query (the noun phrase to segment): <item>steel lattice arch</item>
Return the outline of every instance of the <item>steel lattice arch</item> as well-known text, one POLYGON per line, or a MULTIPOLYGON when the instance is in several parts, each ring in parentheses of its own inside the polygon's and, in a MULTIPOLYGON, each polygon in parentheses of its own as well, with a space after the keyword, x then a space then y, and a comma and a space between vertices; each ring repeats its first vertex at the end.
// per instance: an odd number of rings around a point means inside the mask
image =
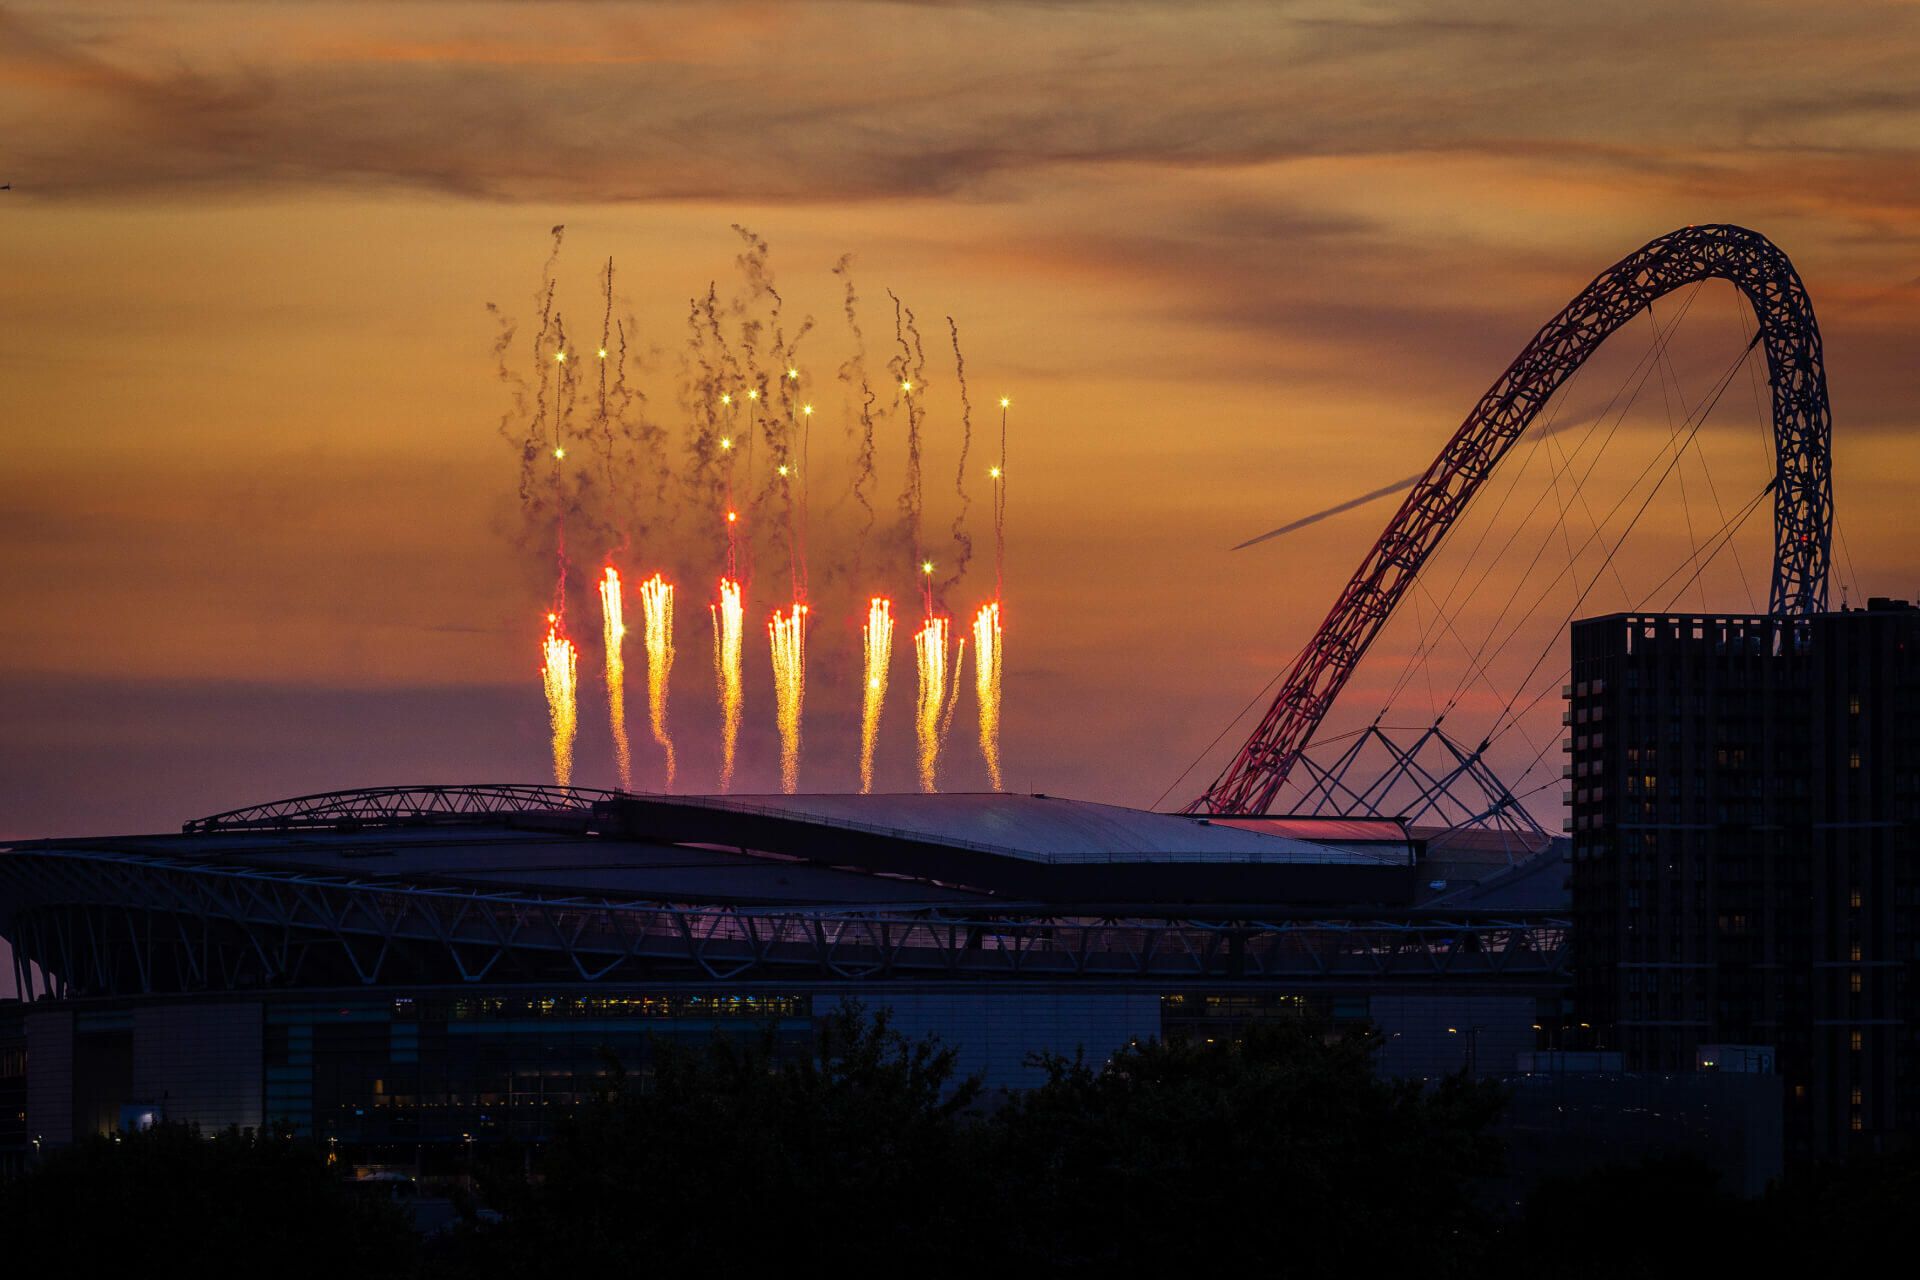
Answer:
POLYGON ((1487 478, 1560 387, 1603 341, 1665 294, 1702 280, 1727 279, 1751 303, 1759 326, 1752 343, 1764 347, 1769 374, 1777 467, 1773 479, 1775 544, 1769 608, 1775 616, 1805 616, 1825 611, 1833 516, 1829 407, 1820 336, 1808 293, 1788 257, 1764 235, 1733 225, 1699 225, 1661 235, 1603 272, 1539 331, 1484 395, 1411 490, 1292 666, 1259 725, 1217 780, 1188 809, 1217 815, 1267 813, 1332 704, 1413 581, 1487 478))

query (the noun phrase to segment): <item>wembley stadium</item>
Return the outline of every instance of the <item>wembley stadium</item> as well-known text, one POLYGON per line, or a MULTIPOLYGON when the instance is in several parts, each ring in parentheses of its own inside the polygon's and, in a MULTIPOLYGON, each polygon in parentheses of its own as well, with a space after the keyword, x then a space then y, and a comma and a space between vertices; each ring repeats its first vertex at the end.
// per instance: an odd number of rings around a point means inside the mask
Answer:
POLYGON ((1381 1066, 1399 1074, 1508 1071, 1563 1014, 1567 939, 1564 840, 1521 846, 1484 832, 1427 833, 1391 820, 1173 815, 1030 794, 657 796, 526 785, 369 788, 279 801, 187 822, 179 833, 17 842, 0 847, 0 933, 11 945, 20 1001, 0 1003, 0 1146, 49 1143, 162 1118, 210 1125, 279 1123, 337 1142, 369 1146, 540 1137, 618 1061, 640 1072, 661 1043, 701 1042, 726 1029, 770 1036, 783 1052, 808 1052, 817 1020, 851 999, 887 1010, 906 1033, 935 1033, 993 1088, 1031 1081, 1036 1050, 1101 1055, 1137 1037, 1228 1034, 1247 1020, 1313 1010, 1382 1030, 1381 1066))

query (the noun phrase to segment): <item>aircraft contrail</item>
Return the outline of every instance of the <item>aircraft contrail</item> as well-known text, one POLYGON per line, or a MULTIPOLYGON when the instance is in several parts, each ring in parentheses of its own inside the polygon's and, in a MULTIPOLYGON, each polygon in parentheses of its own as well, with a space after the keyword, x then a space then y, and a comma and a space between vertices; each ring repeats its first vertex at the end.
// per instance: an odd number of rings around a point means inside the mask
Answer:
POLYGON ((1403 478, 1388 485, 1309 515, 1240 543, 1231 549, 1237 551, 1295 531, 1323 520, 1385 497, 1411 488, 1421 477, 1421 473, 1403 478))
MULTIPOLYGON (((1385 497, 1408 490, 1422 478, 1424 472, 1411 475, 1369 492, 1316 512, 1237 544, 1231 550, 1238 551, 1287 534, 1385 497)), ((1537 440, 1591 424, 1606 410, 1600 410, 1537 426, 1529 432, 1528 439, 1537 440)))

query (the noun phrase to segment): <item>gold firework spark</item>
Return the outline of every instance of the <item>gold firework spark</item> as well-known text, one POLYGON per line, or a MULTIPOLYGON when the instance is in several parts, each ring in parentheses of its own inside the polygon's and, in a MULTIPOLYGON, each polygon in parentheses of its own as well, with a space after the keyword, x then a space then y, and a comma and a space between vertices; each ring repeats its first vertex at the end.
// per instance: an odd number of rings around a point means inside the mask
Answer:
POLYGON ((741 664, 742 660, 743 610, 740 583, 724 576, 719 583, 719 601, 710 606, 714 631, 714 663, 717 689, 723 718, 720 790, 724 792, 731 788, 742 702, 741 664))
POLYGON ((577 653, 572 642, 560 633, 557 615, 549 613, 549 630, 543 644, 543 663, 541 671, 550 717, 553 762, 556 781, 561 786, 570 786, 573 764, 573 750, 577 727, 576 676, 577 653))
POLYGON ((937 790, 937 768, 943 732, 944 704, 946 698, 949 631, 949 620, 943 617, 928 617, 915 636, 916 661, 919 680, 916 719, 921 790, 931 793, 937 790))
POLYGON ((979 716, 978 730, 980 746, 994 791, 1002 790, 999 743, 1002 666, 1002 636, 999 602, 982 605, 973 622, 976 658, 975 682, 979 716))
POLYGON ((618 570, 608 565, 599 586, 603 612, 603 640, 610 723, 621 789, 631 790, 631 755, 626 723, 623 644, 626 632, 623 613, 622 585, 618 570))
POLYGON ((668 699, 670 674, 674 656, 673 631, 673 586, 657 573, 641 585, 645 640, 648 662, 647 670, 650 718, 653 736, 665 753, 665 790, 672 791, 676 770, 676 756, 668 722, 668 699))
POLYGON ((862 793, 872 791, 873 764, 878 728, 887 687, 893 632, 890 600, 875 596, 870 601, 868 620, 863 629, 865 672, 860 769, 862 793))
POLYGON ((805 691, 805 634, 807 606, 796 602, 787 616, 776 610, 769 625, 778 722, 781 740, 782 785, 784 792, 791 794, 797 790, 801 742, 802 715, 805 691))

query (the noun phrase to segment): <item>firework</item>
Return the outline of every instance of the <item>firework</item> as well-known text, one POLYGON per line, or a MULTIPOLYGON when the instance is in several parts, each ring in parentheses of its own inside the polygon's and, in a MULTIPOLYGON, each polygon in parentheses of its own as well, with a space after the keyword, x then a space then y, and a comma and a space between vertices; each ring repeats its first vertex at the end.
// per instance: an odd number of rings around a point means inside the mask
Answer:
POLYGON ((975 681, 979 719, 978 727, 980 747, 994 791, 1002 790, 999 750, 999 733, 1002 663, 1000 606, 997 601, 982 606, 976 614, 973 625, 976 657, 975 681))
POLYGON ((878 728, 887 686, 893 633, 890 599, 875 597, 870 600, 868 620, 863 629, 865 668, 860 769, 863 794, 872 791, 873 763, 878 728))
POLYGON ((603 640, 610 723, 620 784, 623 790, 631 790, 631 756, 626 724, 623 645, 625 633, 621 579, 616 568, 608 566, 599 587, 603 611, 603 640))
POLYGON ((649 713, 653 736, 665 754, 665 789, 672 790, 676 769, 676 757, 668 720, 669 681, 674 655, 672 614, 674 587, 657 573, 641 584, 649 701, 649 713))
POLYGON ((574 744, 577 727, 576 676, 577 655, 574 644, 561 633, 558 614, 549 613, 549 629, 543 644, 542 678, 549 709, 553 762, 556 781, 561 787, 571 784, 574 744))
POLYGON ((947 687, 949 620, 943 617, 928 617, 914 638, 919 681, 916 720, 921 790, 930 793, 937 790, 937 769, 943 733, 947 687))
POLYGON ((782 785, 784 792, 792 794, 797 788, 801 743, 801 728, 805 689, 805 634, 807 606, 796 601, 790 614, 774 613, 769 628, 775 684, 777 718, 781 739, 782 785))
POLYGON ((714 631, 714 663, 717 689, 722 716, 722 754, 720 790, 724 792, 731 788, 742 703, 741 663, 742 659, 743 612, 740 583, 723 577, 719 584, 719 601, 710 607, 714 631))

